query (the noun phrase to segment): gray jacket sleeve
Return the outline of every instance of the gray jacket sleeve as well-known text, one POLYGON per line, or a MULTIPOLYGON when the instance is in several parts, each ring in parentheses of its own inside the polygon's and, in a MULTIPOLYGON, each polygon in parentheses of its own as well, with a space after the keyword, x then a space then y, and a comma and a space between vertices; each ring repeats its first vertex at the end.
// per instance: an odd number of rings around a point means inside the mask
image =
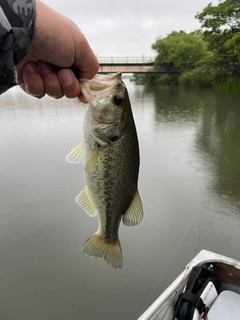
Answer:
POLYGON ((30 48, 34 30, 35 8, 35 0, 0 0, 0 94, 6 91, 13 86, 16 85, 18 80, 16 66, 24 57, 30 48))

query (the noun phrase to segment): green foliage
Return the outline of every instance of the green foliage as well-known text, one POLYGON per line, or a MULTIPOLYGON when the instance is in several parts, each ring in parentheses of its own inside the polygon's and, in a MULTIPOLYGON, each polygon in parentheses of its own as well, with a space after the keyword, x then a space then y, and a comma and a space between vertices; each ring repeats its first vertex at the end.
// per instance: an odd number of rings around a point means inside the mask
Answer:
POLYGON ((217 90, 223 92, 234 92, 232 93, 240 92, 240 80, 238 79, 228 79, 228 81, 217 84, 213 86, 215 90, 217 90))
POLYGON ((221 67, 224 73, 229 72, 231 76, 240 76, 240 4, 240 0, 226 0, 221 2, 216 6, 214 6, 210 3, 202 12, 197 14, 196 17, 201 23, 204 30, 203 35, 209 49, 214 53, 216 62, 215 66, 219 68, 221 67))
POLYGON ((134 74, 133 79, 137 84, 155 85, 162 84, 160 85, 165 85, 174 84, 177 80, 178 82, 178 76, 174 74, 175 75, 169 74, 134 74))
POLYGON ((190 71, 182 73, 179 79, 181 85, 188 87, 192 86, 197 87, 212 87, 216 78, 216 74, 214 70, 210 70, 208 69, 204 66, 202 66, 190 71))
POLYGON ((157 66, 165 64, 165 65, 174 66, 184 70, 192 69, 200 59, 202 59, 207 56, 207 51, 206 46, 202 38, 201 33, 190 33, 188 34, 183 31, 178 32, 174 31, 165 38, 158 38, 152 47, 158 54, 155 60, 155 65, 157 66))
POLYGON ((139 84, 141 84, 154 85, 158 83, 160 76, 159 74, 134 74, 134 80, 139 84))
POLYGON ((196 17, 202 24, 202 28, 205 28, 204 36, 207 37, 214 35, 222 35, 226 36, 229 35, 231 36, 233 32, 240 28, 240 4, 239 0, 226 0, 220 2, 218 6, 213 6, 211 3, 206 7, 204 9, 201 13, 197 13, 196 17))
POLYGON ((187 33, 183 31, 174 31, 165 38, 158 38, 152 47, 157 53, 155 60, 155 66, 159 66, 163 65, 176 67, 180 69, 179 80, 174 76, 168 75, 160 75, 152 74, 136 76, 136 80, 142 83, 153 84, 166 84, 178 80, 182 86, 213 87, 221 90, 240 91, 240 0, 220 0, 218 5, 209 4, 204 8, 202 12, 196 14, 196 18, 201 22, 201 29, 191 33, 187 33))
POLYGON ((237 58, 240 62, 240 32, 237 32, 233 34, 231 38, 230 38, 225 42, 223 46, 226 51, 232 55, 237 57, 237 58))

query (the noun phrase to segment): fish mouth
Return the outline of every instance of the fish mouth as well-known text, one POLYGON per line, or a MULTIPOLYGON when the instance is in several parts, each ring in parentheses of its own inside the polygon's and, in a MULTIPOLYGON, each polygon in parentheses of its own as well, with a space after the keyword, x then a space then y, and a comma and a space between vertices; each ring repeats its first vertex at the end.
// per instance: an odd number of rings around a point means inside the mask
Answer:
POLYGON ((108 95, 113 87, 115 87, 117 84, 122 83, 122 73, 117 73, 115 74, 108 75, 100 74, 96 74, 96 76, 92 79, 91 80, 82 78, 79 79, 81 90, 84 96, 88 103, 95 98, 99 99, 100 98, 108 95))
POLYGON ((118 72, 120 73, 110 74, 112 75, 106 74, 108 75, 102 74, 96 74, 94 78, 92 79, 79 78, 80 85, 89 84, 93 87, 92 88, 96 90, 97 91, 102 89, 97 89, 99 88, 103 88, 111 86, 113 86, 117 83, 122 81, 121 80, 122 73, 118 72))

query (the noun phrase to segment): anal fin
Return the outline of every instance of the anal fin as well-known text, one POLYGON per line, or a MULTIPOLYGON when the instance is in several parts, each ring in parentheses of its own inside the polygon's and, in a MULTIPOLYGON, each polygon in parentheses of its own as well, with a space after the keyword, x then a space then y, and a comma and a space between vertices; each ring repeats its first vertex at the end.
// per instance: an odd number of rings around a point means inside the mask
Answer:
POLYGON ((96 216, 97 212, 97 211, 91 200, 91 199, 88 188, 86 187, 80 192, 81 193, 77 195, 76 200, 76 201, 84 210, 90 217, 96 216))
POLYGON ((139 189, 137 189, 130 205, 127 210, 124 214, 122 218, 122 221, 124 225, 129 226, 134 226, 138 224, 142 221, 143 217, 143 208, 140 196, 138 190, 139 189))

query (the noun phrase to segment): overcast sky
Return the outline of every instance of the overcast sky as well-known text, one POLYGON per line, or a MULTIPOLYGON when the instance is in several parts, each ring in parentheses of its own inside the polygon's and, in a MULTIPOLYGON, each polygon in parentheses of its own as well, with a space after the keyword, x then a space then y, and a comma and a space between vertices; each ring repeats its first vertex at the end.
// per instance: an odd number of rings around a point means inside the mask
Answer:
POLYGON ((47 4, 57 11, 63 14, 75 22, 86 36, 94 52, 98 57, 123 56, 153 56, 155 54, 151 47, 158 37, 165 36, 173 31, 183 30, 187 32, 190 32, 200 28, 199 22, 194 18, 196 13, 202 11, 211 1, 215 6, 220 2, 216 0, 120 0, 42 0, 47 4))

